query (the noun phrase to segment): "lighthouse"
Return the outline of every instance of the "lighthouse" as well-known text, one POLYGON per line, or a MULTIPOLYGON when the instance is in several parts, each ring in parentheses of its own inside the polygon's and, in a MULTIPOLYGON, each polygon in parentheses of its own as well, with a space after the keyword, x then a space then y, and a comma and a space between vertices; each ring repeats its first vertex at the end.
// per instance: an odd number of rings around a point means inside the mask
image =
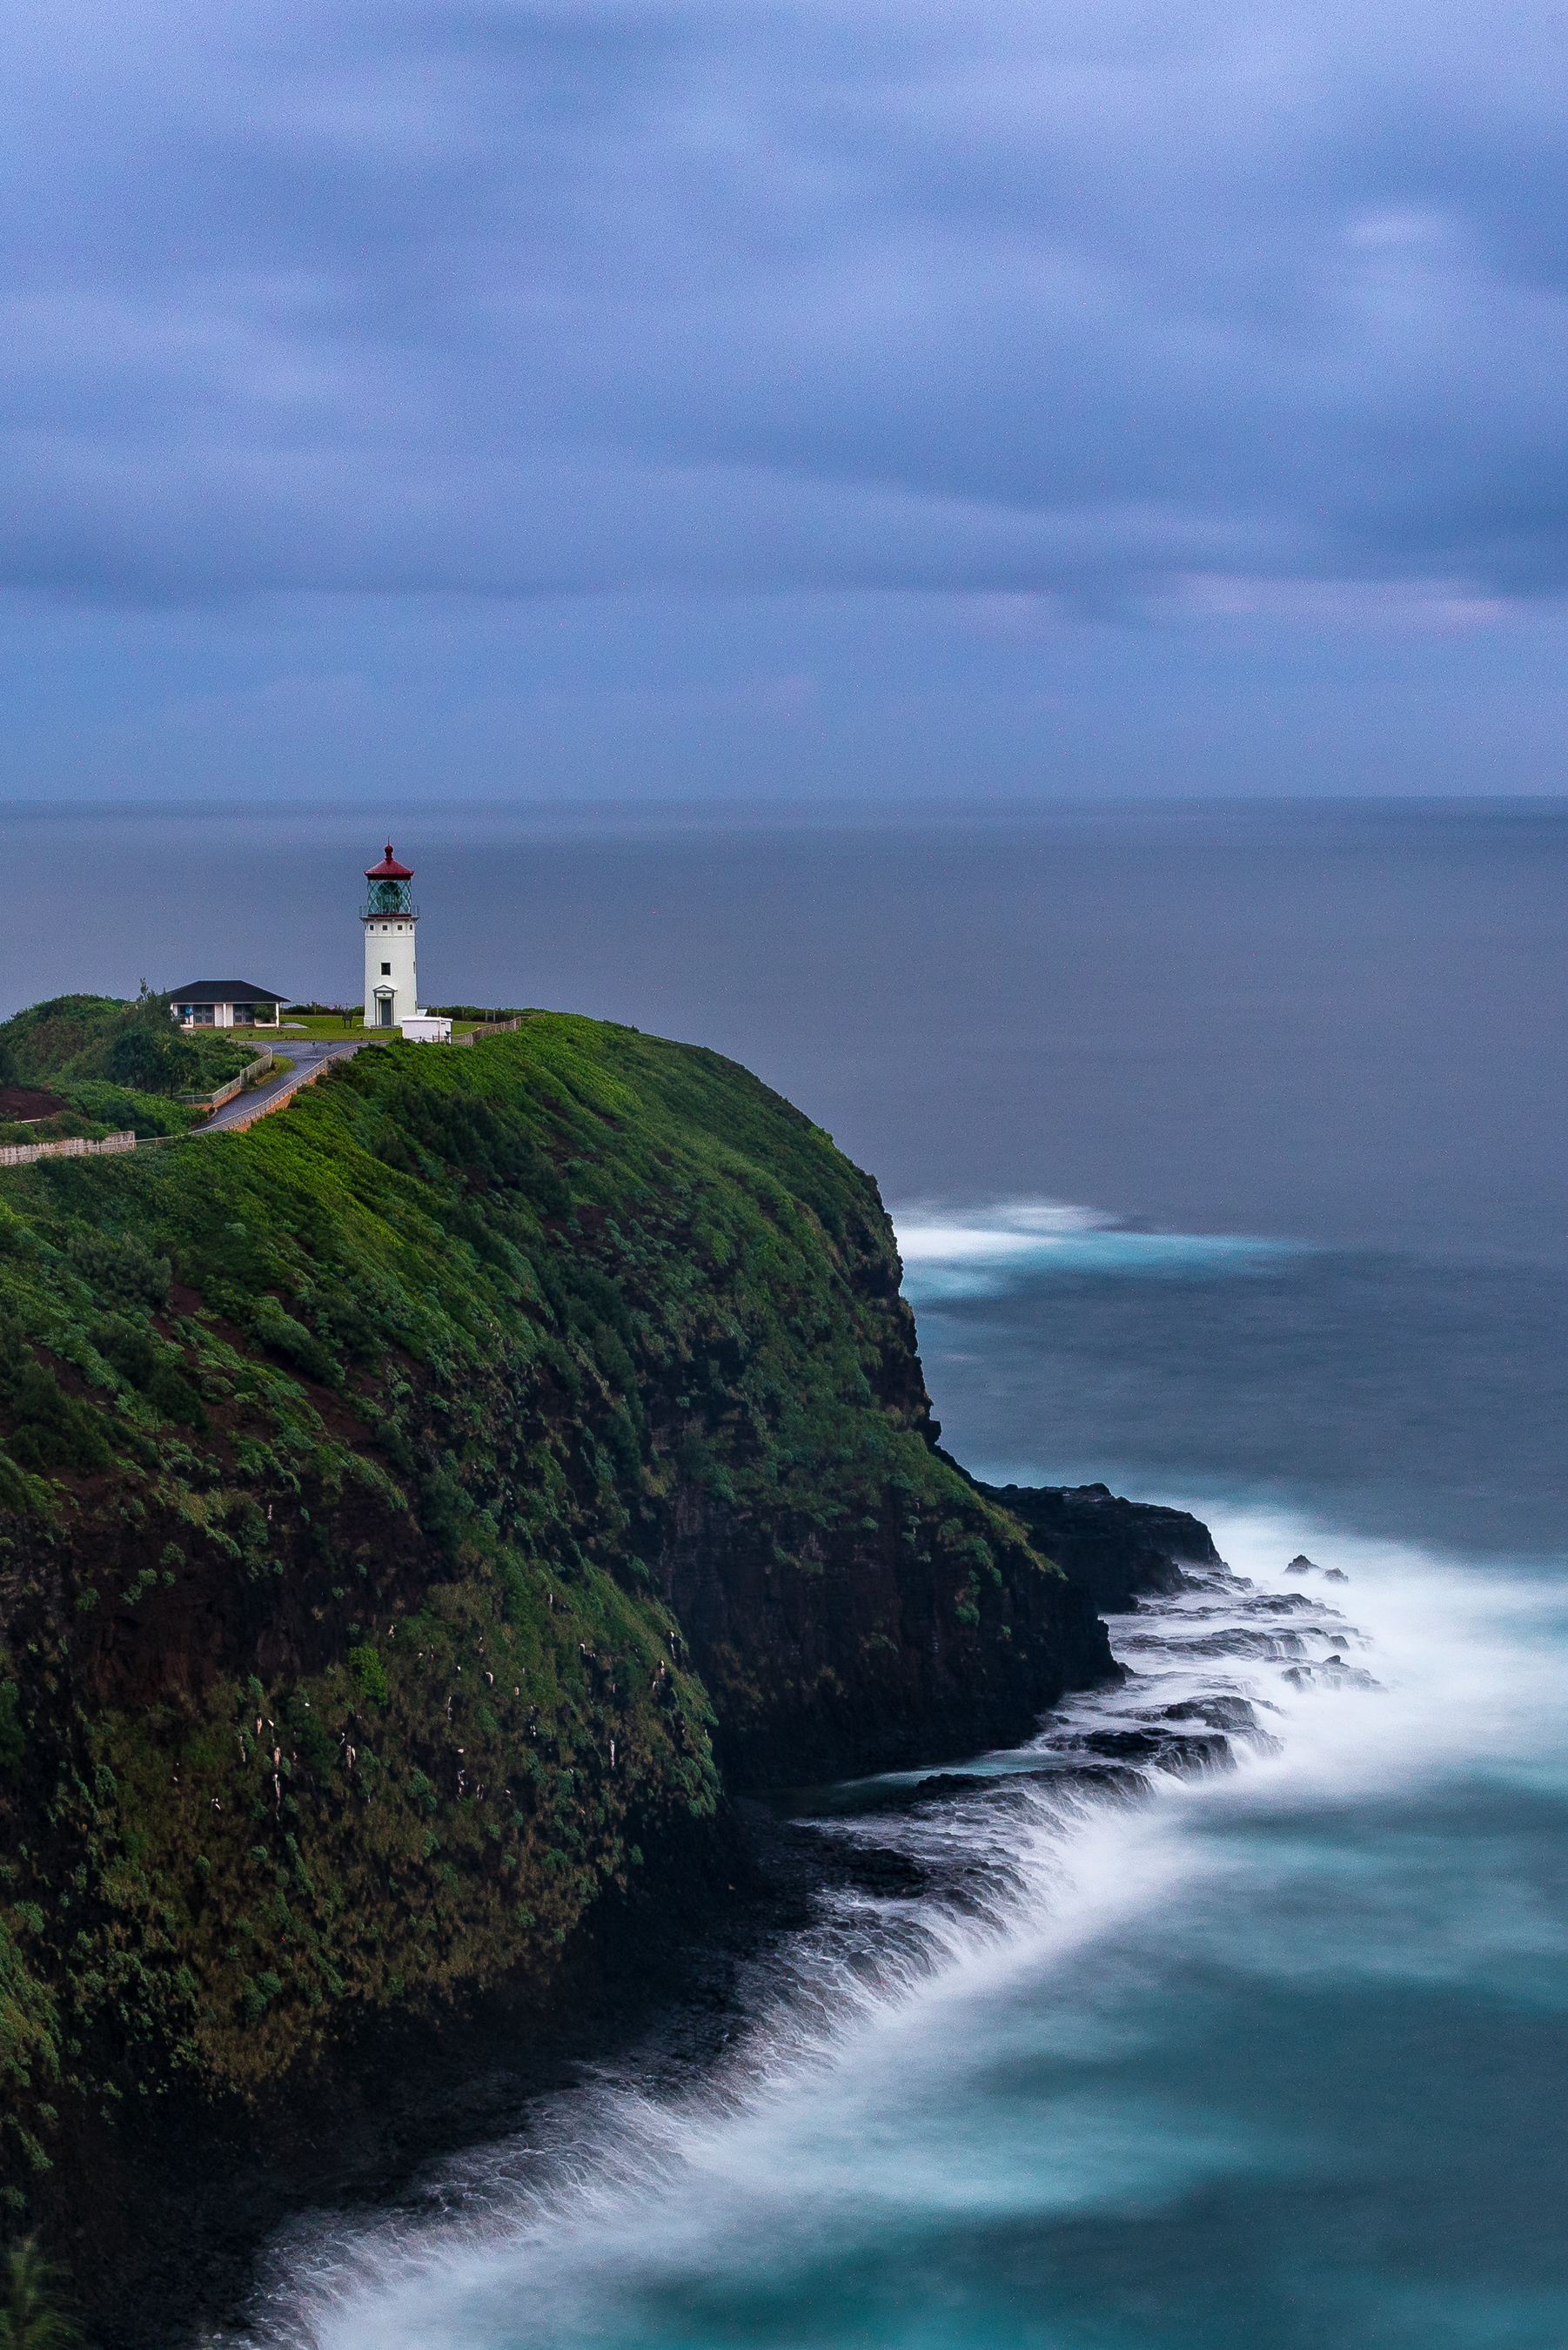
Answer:
POLYGON ((395 860, 389 841, 381 862, 366 870, 367 894, 361 916, 365 942, 364 1021, 367 1027, 389 1029, 414 1017, 419 1010, 416 977, 416 931, 418 913, 411 896, 412 870, 395 860))

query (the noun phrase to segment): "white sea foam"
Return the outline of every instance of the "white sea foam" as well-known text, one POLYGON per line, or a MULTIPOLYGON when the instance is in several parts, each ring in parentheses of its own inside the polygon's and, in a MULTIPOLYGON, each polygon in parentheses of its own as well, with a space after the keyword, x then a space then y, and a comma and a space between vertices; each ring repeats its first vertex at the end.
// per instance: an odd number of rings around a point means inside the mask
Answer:
MULTIPOLYGON (((1568 1592, 1542 1575, 1448 1565, 1399 1545, 1347 1539, 1268 1512, 1205 1512, 1239 1581, 1217 1579, 1112 1624, 1136 1678, 1064 1707, 1031 1746, 961 1766, 981 1787, 894 1814, 833 1819, 822 1831, 905 1850, 930 1868, 934 1890, 919 1900, 836 1899, 756 1982, 735 2054, 678 2097, 607 2078, 553 2102, 520 2139, 446 2167, 438 2183, 439 2213, 296 2230, 281 2244, 255 2338, 343 2350, 512 2350, 518 2345, 716 2343, 745 2328, 727 2296, 805 2311, 839 2269, 953 2225, 1158 2199, 1239 2168, 1301 2159, 1267 2120, 1218 2122, 1096 2070, 1158 2026, 1158 2002, 1125 1996, 1128 1975, 1223 1961, 1232 1973, 1345 1981, 1359 1973, 1460 1979, 1494 1966, 1501 1977, 1553 1942, 1553 1922, 1445 1883, 1429 1902, 1343 1830, 1345 1820, 1477 1773, 1568 1785, 1560 1690, 1568 1592), (1072 1766, 1075 1743, 1160 1718, 1168 1705, 1247 1696, 1271 1737, 1237 1742, 1235 1770, 1188 1775, 1158 1768, 1097 1785, 1072 1766), (987 2085, 1055 2065, 1047 2116, 987 2085), (1301 1550, 1349 1580, 1283 1572, 1301 1550)), ((946 2340, 912 2317, 900 2341, 946 2340)))
POLYGON ((947 1209, 912 1204, 891 1211, 905 1270, 904 1291, 914 1305, 996 1294, 1024 1275, 1050 1271, 1118 1274, 1245 1272, 1299 1251, 1297 1243, 1249 1235, 1133 1231, 1097 1209, 1049 1201, 1020 1200, 980 1208, 947 1209))

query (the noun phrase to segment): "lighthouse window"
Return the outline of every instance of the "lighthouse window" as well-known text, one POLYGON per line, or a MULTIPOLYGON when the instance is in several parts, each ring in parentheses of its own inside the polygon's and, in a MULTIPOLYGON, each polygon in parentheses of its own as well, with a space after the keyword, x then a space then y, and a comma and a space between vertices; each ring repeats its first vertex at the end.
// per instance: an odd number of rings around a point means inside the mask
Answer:
POLYGON ((383 962, 381 965, 381 970, 382 975, 389 975, 391 969, 390 962, 383 962))

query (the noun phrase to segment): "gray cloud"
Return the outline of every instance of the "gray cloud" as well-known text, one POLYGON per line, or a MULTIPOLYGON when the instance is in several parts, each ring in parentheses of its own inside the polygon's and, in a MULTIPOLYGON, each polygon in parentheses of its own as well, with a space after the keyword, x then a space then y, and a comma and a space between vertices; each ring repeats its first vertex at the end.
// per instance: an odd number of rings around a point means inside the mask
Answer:
POLYGON ((15 588, 154 603, 290 590, 531 596, 643 589, 1034 591, 1085 610, 1154 608, 1198 577, 1463 583, 1480 596, 1558 595, 1568 579, 1563 399, 1568 348, 1568 137, 1561 107, 1568 36, 1556 10, 1513 4, 1456 24, 1413 5, 846 5, 763 6, 214 5, 200 13, 135 0, 113 18, 70 0, 22 22, 5 135, 5 465, 0 580, 15 588))

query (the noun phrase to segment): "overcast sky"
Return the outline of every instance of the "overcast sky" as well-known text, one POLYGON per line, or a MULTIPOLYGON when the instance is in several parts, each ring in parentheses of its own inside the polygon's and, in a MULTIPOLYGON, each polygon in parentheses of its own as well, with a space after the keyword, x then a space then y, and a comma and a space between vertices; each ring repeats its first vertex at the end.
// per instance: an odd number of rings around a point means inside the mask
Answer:
POLYGON ((0 791, 11 796, 618 795, 1561 790, 1568 780, 1568 16, 1559 5, 1322 5, 1322 0, 820 0, 820 5, 530 5, 13 0, 1 120, 5 483, 0 504, 0 791))

